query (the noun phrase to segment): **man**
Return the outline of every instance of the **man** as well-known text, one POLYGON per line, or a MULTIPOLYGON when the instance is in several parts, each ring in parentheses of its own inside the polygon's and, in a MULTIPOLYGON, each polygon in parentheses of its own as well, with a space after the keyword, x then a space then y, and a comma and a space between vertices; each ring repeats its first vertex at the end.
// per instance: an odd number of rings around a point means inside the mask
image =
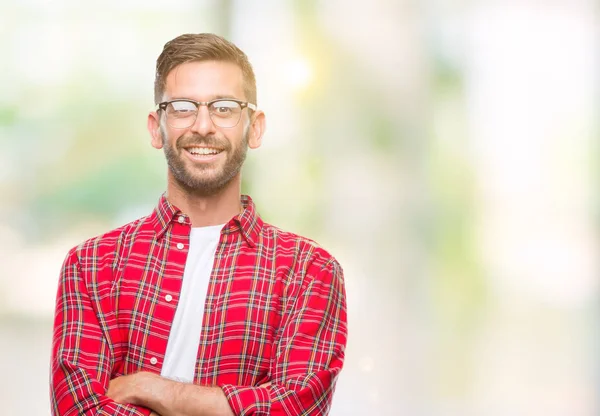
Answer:
POLYGON ((155 99, 158 109, 150 113, 147 122, 153 148, 164 150, 169 168, 167 189, 152 214, 76 246, 68 254, 62 268, 57 297, 51 365, 51 398, 53 415, 325 415, 329 410, 335 383, 343 363, 347 332, 345 294, 341 267, 331 255, 311 241, 262 222, 250 197, 241 194, 241 169, 248 148, 259 148, 265 127, 265 114, 256 107, 256 84, 253 70, 245 54, 230 42, 213 34, 182 35, 167 43, 157 61, 155 99))

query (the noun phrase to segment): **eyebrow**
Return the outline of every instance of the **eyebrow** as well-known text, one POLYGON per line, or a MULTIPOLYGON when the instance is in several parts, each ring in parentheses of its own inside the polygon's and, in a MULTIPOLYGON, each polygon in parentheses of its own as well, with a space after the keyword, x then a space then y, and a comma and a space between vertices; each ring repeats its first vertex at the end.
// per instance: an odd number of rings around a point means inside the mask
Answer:
MULTIPOLYGON (((206 101, 212 101, 222 99, 231 99, 243 101, 243 99, 238 98, 232 95, 224 95, 218 94, 220 95, 216 95, 206 101)), ((188 97, 173 97, 164 101, 183 100, 188 100, 196 102, 199 101, 188 97)))

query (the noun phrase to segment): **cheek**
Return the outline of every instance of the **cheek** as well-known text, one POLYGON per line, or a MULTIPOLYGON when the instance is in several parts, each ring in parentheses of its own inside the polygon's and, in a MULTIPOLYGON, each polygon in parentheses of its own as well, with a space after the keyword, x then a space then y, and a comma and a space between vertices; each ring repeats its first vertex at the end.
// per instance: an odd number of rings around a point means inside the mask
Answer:
POLYGON ((160 133, 162 142, 165 144, 170 141, 174 141, 171 139, 175 136, 174 132, 170 130, 168 126, 166 126, 162 123, 161 122, 160 129, 160 133))
POLYGON ((250 131, 250 127, 251 127, 249 123, 244 123, 244 125, 240 125, 237 129, 235 135, 235 140, 229 139, 231 143, 233 143, 235 147, 246 146, 247 144, 250 131))
POLYGON ((173 131, 167 127, 162 124, 160 128, 160 132, 161 140, 163 145, 172 148, 177 148, 176 143, 179 138, 184 134, 179 131, 173 131))
POLYGON ((245 123, 245 124, 243 128, 243 133, 242 131, 243 136, 242 137, 246 139, 248 138, 248 135, 250 131, 251 124, 249 120, 245 123))

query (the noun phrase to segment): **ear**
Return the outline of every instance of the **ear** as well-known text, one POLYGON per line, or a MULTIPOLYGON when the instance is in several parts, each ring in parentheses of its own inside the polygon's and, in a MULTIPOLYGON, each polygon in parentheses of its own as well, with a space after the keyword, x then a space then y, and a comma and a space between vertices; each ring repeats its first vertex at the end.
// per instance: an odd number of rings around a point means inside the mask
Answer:
POLYGON ((151 136, 151 145, 155 148, 160 150, 163 146, 163 141, 161 136, 160 127, 160 115, 155 111, 153 111, 148 114, 147 127, 149 132, 151 136))
POLYGON ((260 110, 256 110, 251 118, 251 122, 248 140, 248 144, 249 148, 254 149, 259 148, 262 142, 262 138, 266 128, 266 121, 264 112, 260 110))

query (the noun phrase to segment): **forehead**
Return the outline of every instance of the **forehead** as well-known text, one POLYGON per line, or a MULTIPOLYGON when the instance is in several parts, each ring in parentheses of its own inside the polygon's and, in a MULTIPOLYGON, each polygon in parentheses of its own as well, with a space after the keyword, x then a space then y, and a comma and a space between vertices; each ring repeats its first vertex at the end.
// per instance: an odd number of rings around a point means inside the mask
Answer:
POLYGON ((202 61, 200 62, 188 62, 177 66, 169 72, 166 78, 165 92, 163 98, 166 100, 174 98, 188 98, 200 101, 205 101, 220 97, 230 97, 242 99, 246 99, 243 86, 243 75, 241 69, 234 63, 223 61, 202 61))

